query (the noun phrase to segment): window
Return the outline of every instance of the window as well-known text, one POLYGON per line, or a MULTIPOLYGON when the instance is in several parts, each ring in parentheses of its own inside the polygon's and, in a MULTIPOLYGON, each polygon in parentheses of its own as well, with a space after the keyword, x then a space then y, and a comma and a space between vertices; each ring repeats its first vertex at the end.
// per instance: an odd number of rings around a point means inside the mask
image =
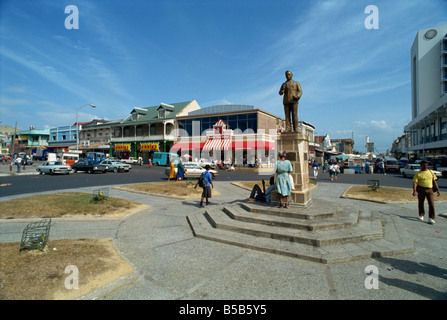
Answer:
POLYGON ((416 80, 417 79, 416 66, 416 57, 413 57, 412 62, 412 107, 412 115, 413 119, 417 117, 418 113, 418 112, 417 103, 418 105, 417 99, 416 80))
POLYGON ((174 125, 172 123, 168 123, 167 125, 166 123, 166 131, 165 133, 166 135, 170 135, 174 129, 174 125))
POLYGON ((158 118, 162 119, 165 118, 166 112, 166 110, 162 108, 161 108, 158 110, 159 112, 158 118))

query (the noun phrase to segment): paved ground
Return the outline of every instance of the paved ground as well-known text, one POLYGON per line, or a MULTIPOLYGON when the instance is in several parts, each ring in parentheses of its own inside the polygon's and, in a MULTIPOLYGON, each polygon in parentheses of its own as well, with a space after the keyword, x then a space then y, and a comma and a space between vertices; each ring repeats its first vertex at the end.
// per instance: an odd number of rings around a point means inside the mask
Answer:
MULTIPOLYGON (((417 250, 414 254, 331 265, 325 265, 251 250, 195 238, 185 218, 187 214, 198 210, 198 199, 184 201, 158 196, 151 196, 111 189, 109 195, 129 199, 150 205, 151 209, 140 212, 129 217, 117 219, 54 219, 51 231, 51 239, 74 238, 113 238, 117 248, 127 260, 137 268, 136 272, 83 298, 86 299, 159 299, 168 300, 223 299, 240 300, 337 299, 384 300, 407 299, 415 300, 426 299, 447 299, 447 219, 439 216, 435 225, 430 225, 416 219, 416 203, 387 205, 364 201, 341 199, 340 195, 350 186, 338 183, 319 183, 312 193, 312 197, 338 202, 348 202, 366 210, 377 210, 386 215, 398 215, 414 241, 417 250), (371 264, 378 268, 378 289, 365 289, 365 281, 368 276, 364 269, 371 264)), ((221 196, 212 199, 214 205, 247 198, 248 192, 230 183, 216 181, 215 185, 221 196)), ((18 242, 27 221, 0 220, 0 242, 18 242)), ((437 214, 447 213, 447 203, 436 203, 437 214)), ((93 188, 84 188, 77 191, 91 192, 93 188)), ((1 201, 21 196, 1 197, 1 201)))

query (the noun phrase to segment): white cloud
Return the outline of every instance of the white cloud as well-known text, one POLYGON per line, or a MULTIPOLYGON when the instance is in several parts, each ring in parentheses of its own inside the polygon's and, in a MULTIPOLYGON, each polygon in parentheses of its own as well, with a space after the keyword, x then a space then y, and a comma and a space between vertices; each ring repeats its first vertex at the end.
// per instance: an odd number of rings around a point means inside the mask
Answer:
POLYGON ((356 121, 354 122, 355 126, 364 130, 375 129, 388 130, 392 130, 392 127, 388 124, 386 120, 370 120, 368 121, 356 121))

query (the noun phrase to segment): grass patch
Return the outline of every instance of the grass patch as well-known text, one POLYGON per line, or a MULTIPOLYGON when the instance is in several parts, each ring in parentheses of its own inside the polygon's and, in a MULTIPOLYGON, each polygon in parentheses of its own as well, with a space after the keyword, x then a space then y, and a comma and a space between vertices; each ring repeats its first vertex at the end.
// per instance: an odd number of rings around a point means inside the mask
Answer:
POLYGON ((141 204, 129 200, 110 197, 99 201, 94 201, 92 194, 73 192, 59 193, 26 197, 12 200, 5 201, 1 202, 0 219, 6 219, 29 218, 44 218, 67 217, 78 217, 93 216, 97 217, 106 216, 122 216, 143 206, 141 204))
MULTIPOLYGON (((188 181, 182 180, 184 181, 157 182, 153 183, 147 183, 128 185, 123 186, 120 188, 150 193, 163 195, 180 197, 184 198, 193 197, 200 197, 202 193, 203 189, 198 186, 195 190, 194 187, 198 181, 188 181)), ((213 188, 213 196, 219 194, 213 188)))
MULTIPOLYGON (((370 188, 369 186, 351 186, 343 195, 350 198, 371 200, 387 202, 406 201, 417 201, 417 197, 412 195, 412 189, 408 188, 386 187, 381 187, 375 190, 370 188)), ((442 193, 439 197, 435 195, 435 200, 447 200, 447 194, 442 193)))
POLYGON ((0 243, 0 300, 33 300, 74 299, 99 288, 133 271, 133 267, 118 254, 111 239, 83 239, 79 240, 65 240, 49 241, 48 245, 44 251, 34 250, 19 251, 19 243, 0 243), (79 282, 79 289, 68 290, 65 286, 65 281, 72 273, 65 273, 66 266, 74 265, 78 268, 79 282))

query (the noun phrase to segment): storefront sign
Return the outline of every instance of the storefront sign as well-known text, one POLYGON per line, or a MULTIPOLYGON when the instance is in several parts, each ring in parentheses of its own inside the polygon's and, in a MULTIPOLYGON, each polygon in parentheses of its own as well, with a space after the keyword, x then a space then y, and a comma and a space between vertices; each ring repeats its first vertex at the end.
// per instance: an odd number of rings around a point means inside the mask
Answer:
POLYGON ((159 149, 159 143, 141 143, 140 146, 140 150, 143 151, 158 151, 159 149))
POLYGON ((131 149, 131 148, 130 144, 116 144, 115 147, 115 151, 130 151, 131 149))

